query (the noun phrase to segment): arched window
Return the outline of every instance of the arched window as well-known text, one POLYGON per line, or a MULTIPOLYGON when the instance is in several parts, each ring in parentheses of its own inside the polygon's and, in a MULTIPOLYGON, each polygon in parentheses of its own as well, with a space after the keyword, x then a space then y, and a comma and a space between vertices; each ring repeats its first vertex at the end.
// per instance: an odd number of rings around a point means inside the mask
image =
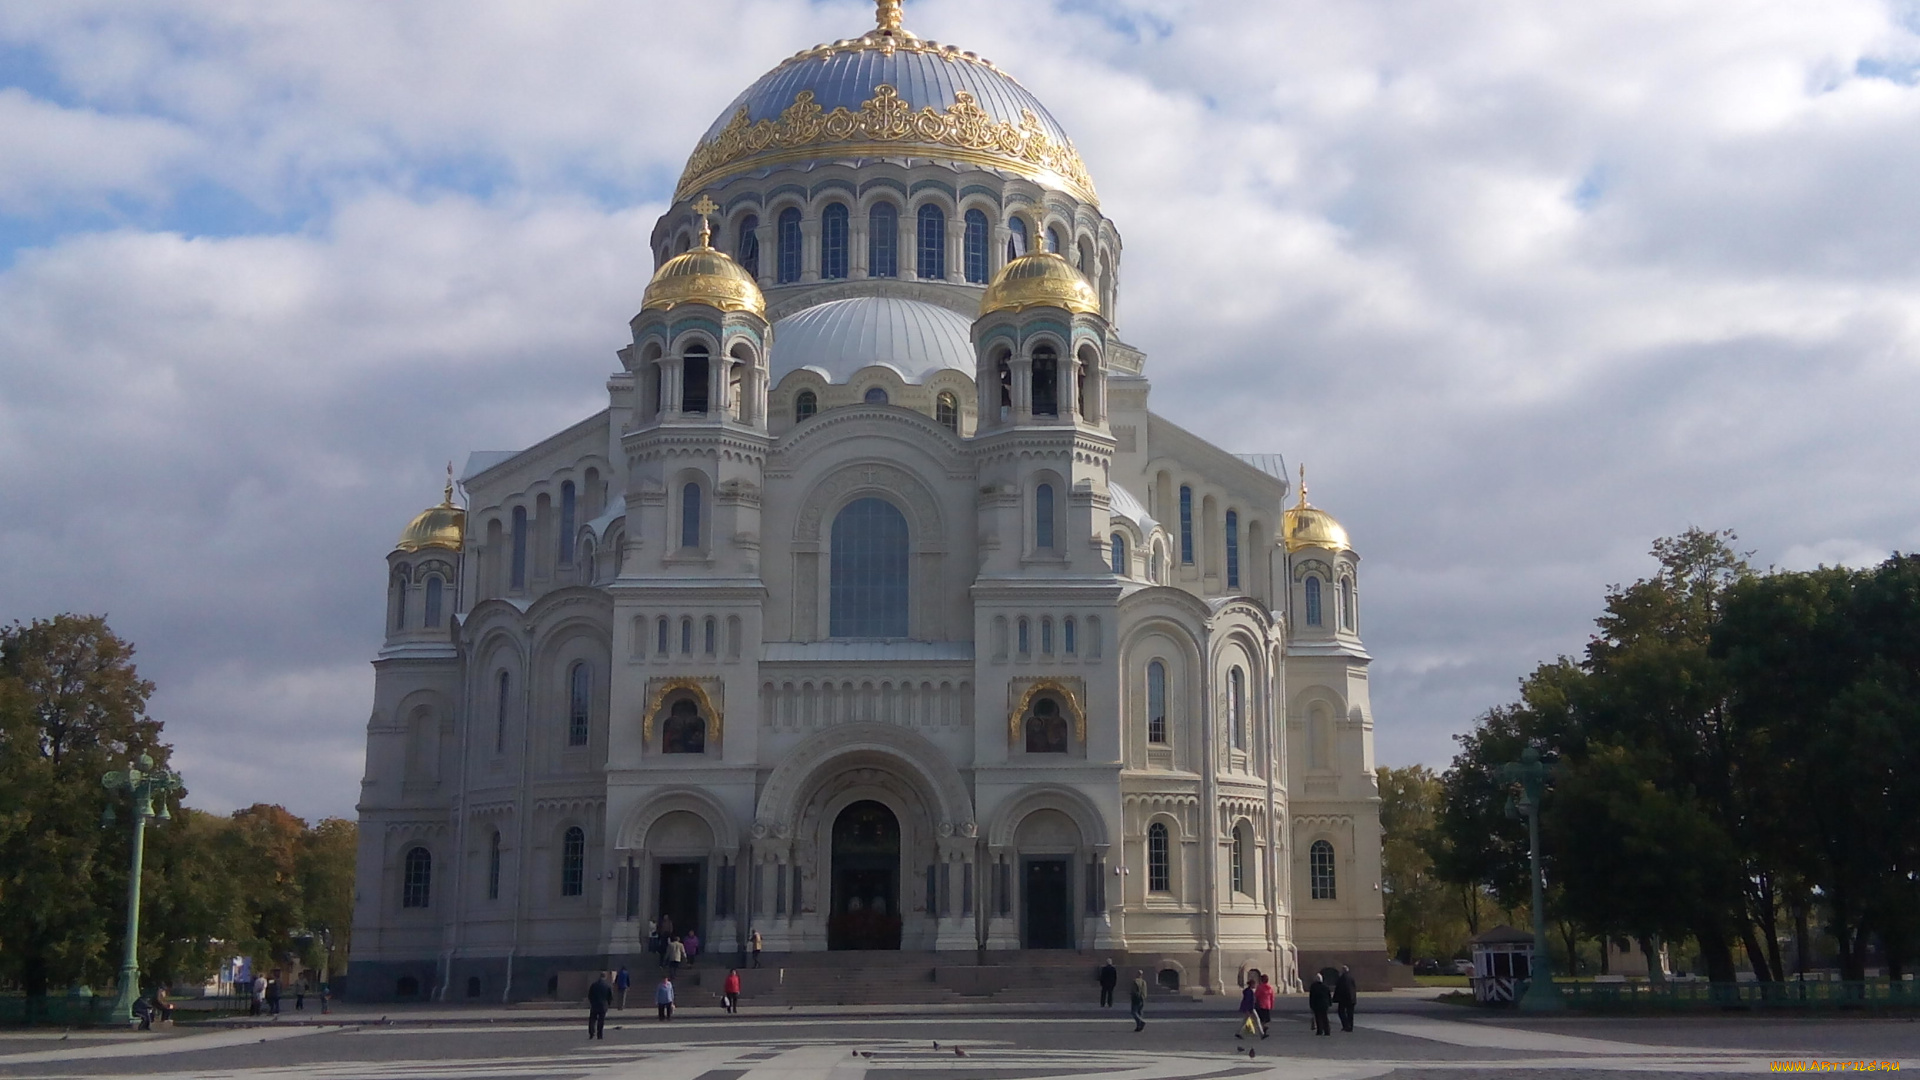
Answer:
MULTIPOLYGON (((1342 577, 1339 584, 1339 599, 1341 630, 1353 631, 1355 627, 1355 617, 1352 578, 1342 577)), ((432 585, 437 583, 438 578, 429 578, 429 613, 433 610, 431 603, 432 594, 431 589, 432 585)), ((434 625, 430 619, 429 625, 434 625)))
POLYGON ((943 280, 946 276, 946 223, 943 210, 935 204, 923 204, 918 211, 918 247, 917 276, 922 279, 943 280))
POLYGON ((1041 618, 1041 654, 1050 656, 1053 652, 1053 619, 1049 616, 1041 618))
POLYGON ((1168 743, 1166 668, 1157 658, 1149 663, 1147 671, 1147 738, 1149 743, 1164 744, 1168 743))
POLYGON ((989 227, 986 215, 977 208, 966 212, 964 216, 965 227, 964 248, 964 268, 966 280, 970 283, 985 284, 988 280, 988 251, 989 227))
POLYGON ((579 826, 568 828, 563 839, 561 866, 561 894, 568 897, 582 896, 584 889, 585 833, 579 826))
POLYGON ((1308 576, 1305 581, 1304 589, 1305 593, 1306 623, 1311 626, 1323 625, 1320 580, 1315 576, 1308 576))
POLYGON ((647 381, 646 386, 646 401, 650 404, 652 415, 657 417, 664 411, 665 405, 663 394, 663 374, 660 360, 657 358, 645 364, 647 381))
POLYGON ((681 548, 686 549, 698 549, 701 545, 701 510, 702 494, 698 482, 688 482, 683 486, 682 495, 681 548))
POLYGON ((1336 880, 1334 850, 1329 841, 1317 839, 1310 847, 1309 858, 1311 898, 1315 900, 1336 900, 1336 880))
POLYGON ((424 627, 437 628, 441 621, 444 588, 442 580, 438 575, 432 575, 427 578, 426 588, 424 627))
POLYGON ((693 648, 693 620, 689 617, 682 617, 680 624, 680 654, 685 655, 691 655, 693 648))
POLYGON ((909 568, 909 531, 905 517, 889 501, 868 496, 849 503, 835 517, 831 532, 830 581, 830 636, 842 638, 906 638, 908 634, 909 568))
POLYGON ((1127 543, 1123 534, 1117 532, 1112 535, 1110 542, 1110 568, 1112 573, 1119 576, 1125 576, 1128 570, 1127 561, 1127 543))
POLYGON ((1058 362, 1057 355, 1052 347, 1043 345, 1035 349, 1032 362, 1032 413, 1037 416, 1058 416, 1058 362))
POLYGON ((1035 699, 1025 725, 1026 753, 1067 753, 1069 748, 1069 736, 1068 723, 1057 700, 1049 696, 1040 696, 1035 699))
POLYGON ((1156 540, 1153 545, 1147 568, 1149 581, 1156 584, 1160 583, 1162 574, 1162 567, 1164 556, 1160 543, 1156 540))
POLYGON ((703 754, 707 722, 699 715, 696 702, 683 698, 672 705, 662 728, 662 752, 670 754, 703 754))
POLYGON ((524 507, 514 507, 512 516, 511 588, 522 589, 526 583, 527 532, 527 515, 524 507))
POLYGON ((827 205, 822 215, 821 229, 820 275, 822 279, 840 279, 848 277, 848 211, 845 205, 837 203, 827 205))
POLYGON ((802 259, 801 211, 790 207, 779 215, 777 227, 777 281, 782 284, 796 282, 801 278, 802 259))
POLYGON ((1017 623, 1017 651, 1023 655, 1031 653, 1031 633, 1029 620, 1022 616, 1017 623))
POLYGON ((812 417, 818 412, 818 397, 812 390, 803 390, 795 397, 794 412, 794 418, 796 424, 812 417))
POLYGON ((936 419, 940 424, 957 433, 959 415, 958 398, 951 392, 943 391, 938 394, 936 401, 936 419))
POLYGON ((1062 235, 1058 229, 1050 226, 1046 231, 1046 251, 1054 253, 1059 253, 1063 250, 1064 244, 1062 235))
POLYGON ((432 862, 430 853, 423 847, 414 847, 408 851, 404 859, 402 908, 427 908, 430 902, 431 892, 432 862))
POLYGON ((867 389, 862 396, 865 404, 882 405, 888 404, 889 398, 887 391, 883 387, 875 386, 867 389))
POLYGON ((742 219, 738 227, 735 248, 735 260, 747 273, 755 278, 759 278, 759 242, 757 231, 759 223, 757 216, 750 214, 742 219))
POLYGON ((1234 749, 1245 750, 1247 746, 1244 705, 1245 691, 1245 680, 1244 673, 1240 667, 1236 666, 1229 670, 1228 686, 1227 719, 1231 744, 1234 749))
POLYGON ((670 638, 670 622, 666 616, 660 616, 657 621, 656 655, 662 659, 670 654, 671 645, 670 638))
POLYGON ((563 565, 572 564, 575 556, 575 536, 577 509, 577 492, 575 484, 570 480, 562 483, 558 546, 558 561, 563 565))
POLYGON ((1189 565, 1194 564, 1193 495, 1190 486, 1182 485, 1179 490, 1180 557, 1182 564, 1189 565))
POLYGON ((589 666, 585 662, 573 664, 569 674, 568 744, 572 746, 583 746, 588 742, 592 672, 589 666))
POLYGON ((491 832, 489 848, 487 900, 498 900, 500 891, 502 835, 497 829, 491 832))
POLYGON ((1226 512, 1224 534, 1227 576, 1227 587, 1236 589, 1240 587, 1240 571, 1238 525, 1238 516, 1236 511, 1230 510, 1226 512))
POLYGON ((697 343, 688 347, 682 361, 682 412, 693 414, 703 414, 708 411, 710 396, 709 380, 710 364, 706 345, 697 343))
POLYGON ((510 697, 510 674, 503 670, 498 673, 497 682, 495 754, 503 753, 507 726, 510 697))
POLYGON ((1054 545, 1054 492, 1051 485, 1043 483, 1035 488, 1035 548, 1050 550, 1054 545))
POLYGON ((999 385, 1001 418, 1005 418, 1012 405, 1012 378, 1009 353, 1002 350, 996 358, 996 374, 999 385))
POLYGON ((1074 617, 1068 616, 1062 622, 1062 644, 1063 652, 1068 655, 1073 655, 1077 653, 1077 624, 1074 617))
POLYGON ((868 271, 869 277, 898 277, 898 265, 899 228, 897 210, 891 203, 877 202, 870 208, 868 229, 869 249, 868 271))
POLYGON ((716 618, 708 617, 704 625, 704 650, 707 655, 712 656, 717 655, 718 643, 718 626, 716 618))
POLYGON ((1163 822, 1154 822, 1149 825, 1147 838, 1148 886, 1150 892, 1170 892, 1170 854, 1169 831, 1163 822))
POLYGON ((1009 220, 1009 235, 1007 257, 1009 261, 1027 253, 1029 245, 1029 236, 1027 224, 1023 218, 1014 217, 1009 220))
POLYGON ((1245 824, 1236 824, 1232 832, 1230 852, 1230 885, 1232 892, 1242 894, 1251 893, 1247 887, 1246 870, 1250 845, 1245 824))

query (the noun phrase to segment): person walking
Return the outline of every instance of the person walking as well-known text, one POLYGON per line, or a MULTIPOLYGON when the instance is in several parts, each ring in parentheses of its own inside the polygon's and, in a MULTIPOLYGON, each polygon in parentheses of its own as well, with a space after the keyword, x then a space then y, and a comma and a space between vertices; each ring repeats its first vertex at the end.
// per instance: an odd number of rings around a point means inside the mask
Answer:
POLYGON ((1332 996, 1331 989, 1321 976, 1316 974, 1308 990, 1309 1006, 1313 1016, 1312 1023, 1315 1035, 1324 1036, 1330 1035, 1328 1013, 1332 996))
POLYGON ((1270 1035, 1272 1011, 1275 997, 1275 989, 1266 973, 1259 973, 1254 992, 1254 1007, 1263 1040, 1270 1035))
POLYGON ((1117 985, 1118 973, 1110 957, 1099 971, 1097 976, 1101 991, 1100 1000, 1101 1007, 1111 1007, 1114 999, 1114 992, 1117 985))
POLYGON ((307 981, 303 978, 296 983, 295 992, 295 1005, 296 1011, 304 1011, 304 1002, 307 992, 307 981))
POLYGON ((1332 997, 1337 1009, 1342 1032, 1352 1032, 1357 1001, 1357 987, 1349 966, 1343 965, 1333 988, 1332 997))
POLYGON ((674 1011, 675 991, 670 975, 662 979, 656 990, 656 1004, 658 1012, 658 1019, 663 1022, 671 1020, 674 1011))
POLYGON ((265 998, 270 1017, 277 1018, 280 1013, 281 990, 277 978, 268 980, 265 991, 265 998))
POLYGON ((626 1007, 627 996, 632 983, 631 976, 627 968, 623 965, 616 974, 613 985, 617 995, 617 1008, 623 1011, 626 1007))
POLYGON ((749 939, 752 963, 752 967, 757 969, 761 967, 762 937, 756 926, 751 932, 749 939))
POLYGON ((1134 1031, 1138 1032, 1144 1029, 1144 1019, 1143 1015, 1147 994, 1147 984, 1142 970, 1136 970, 1136 976, 1132 983, 1130 995, 1131 1014, 1136 1026, 1134 1031))
POLYGON ((1237 1040, 1249 1034, 1258 1034, 1258 1028, 1254 1003, 1257 972, 1249 972, 1243 991, 1238 1009, 1241 1020, 1235 1035, 1237 1040))
POLYGON ((613 987, 608 983, 607 972, 601 971, 588 991, 589 1016, 588 1021, 589 1039, 604 1039, 604 1027, 608 1010, 613 998, 613 987))
POLYGON ((690 928, 683 937, 683 943, 686 954, 685 961, 690 967, 694 962, 701 948, 701 941, 697 932, 697 928, 690 928))
POLYGON ((674 936, 668 941, 665 956, 670 978, 678 973, 679 967, 688 958, 685 947, 679 936, 674 936))
POLYGON ((737 969, 729 972, 723 984, 723 1006, 729 1014, 737 1014, 739 998, 741 990, 741 980, 737 969))
POLYGON ((268 983, 264 974, 257 974, 251 983, 251 998, 249 1012, 249 1016, 260 1016, 265 1005, 267 987, 268 983))

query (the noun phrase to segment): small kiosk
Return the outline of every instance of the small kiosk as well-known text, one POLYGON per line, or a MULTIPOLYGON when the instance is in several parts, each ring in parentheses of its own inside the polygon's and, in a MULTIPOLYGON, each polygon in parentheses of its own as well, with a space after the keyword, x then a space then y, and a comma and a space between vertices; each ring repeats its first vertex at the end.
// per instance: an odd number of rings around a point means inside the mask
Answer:
POLYGON ((1481 1005, 1513 1006, 1530 980, 1534 942, 1532 934, 1502 924, 1470 939, 1474 972, 1471 981, 1475 1001, 1481 1005))

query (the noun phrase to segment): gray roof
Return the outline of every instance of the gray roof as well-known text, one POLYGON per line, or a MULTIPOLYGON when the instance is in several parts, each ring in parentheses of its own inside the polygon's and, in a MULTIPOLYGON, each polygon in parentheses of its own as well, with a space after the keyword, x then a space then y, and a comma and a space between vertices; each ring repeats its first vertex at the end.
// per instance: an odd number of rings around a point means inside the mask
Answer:
POLYGON ((950 309, 929 303, 892 297, 853 297, 809 307, 779 320, 773 328, 773 343, 769 359, 774 382, 803 367, 817 370, 831 382, 845 383, 860 369, 877 364, 891 367, 910 383, 919 383, 938 370, 951 369, 972 376, 975 369, 969 320, 950 309))
POLYGON ((1150 535, 1157 526, 1157 521, 1150 516, 1143 504, 1125 488, 1116 483, 1109 483, 1110 515, 1131 521, 1143 535, 1150 535))
POLYGON ((1255 453, 1253 454, 1236 454, 1235 457, 1267 474, 1284 482, 1288 480, 1288 470, 1283 455, 1275 453, 1255 453))

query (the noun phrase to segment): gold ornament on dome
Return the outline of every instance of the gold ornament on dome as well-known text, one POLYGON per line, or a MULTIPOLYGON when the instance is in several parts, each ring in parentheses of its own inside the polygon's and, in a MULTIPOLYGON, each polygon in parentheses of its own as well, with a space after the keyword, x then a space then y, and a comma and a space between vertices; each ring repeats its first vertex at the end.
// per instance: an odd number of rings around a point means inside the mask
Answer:
POLYGON ((982 316, 999 312, 1016 312, 1033 307, 1055 307, 1081 314, 1101 314, 1100 296, 1084 275, 1058 253, 1047 251, 1034 251, 1009 261, 994 277, 983 294, 980 312, 982 316))
POLYGON ((1308 492, 1304 464, 1300 468, 1300 483, 1297 504, 1283 512, 1282 532, 1287 551, 1291 553, 1310 547, 1341 551, 1352 551, 1347 531, 1332 515, 1310 504, 1307 497, 1308 492))
POLYGON ((813 90, 801 90, 778 118, 753 122, 743 105, 714 138, 698 147, 690 158, 676 191, 676 200, 741 169, 805 160, 827 147, 850 156, 899 156, 904 149, 919 148, 937 151, 937 156, 983 167, 1003 168, 1040 181, 1059 184, 1090 205, 1098 204, 1091 179, 1071 141, 1054 141, 1031 110, 1023 109, 1019 124, 994 120, 968 91, 955 91, 955 101, 943 112, 929 106, 915 112, 892 85, 882 83, 856 113, 842 106, 828 112, 816 103, 813 90))
POLYGON ((692 207, 700 221, 699 245, 664 263, 644 291, 641 310, 668 310, 682 303, 704 304, 723 311, 745 311, 765 317, 765 300, 754 278, 728 255, 710 247, 711 227, 708 215, 720 208, 704 194, 692 207))
POLYGON ((399 551, 411 553, 428 548, 440 548, 457 551, 463 548, 466 511, 453 503, 452 464, 447 465, 447 478, 442 503, 417 515, 403 531, 396 546, 399 551))

